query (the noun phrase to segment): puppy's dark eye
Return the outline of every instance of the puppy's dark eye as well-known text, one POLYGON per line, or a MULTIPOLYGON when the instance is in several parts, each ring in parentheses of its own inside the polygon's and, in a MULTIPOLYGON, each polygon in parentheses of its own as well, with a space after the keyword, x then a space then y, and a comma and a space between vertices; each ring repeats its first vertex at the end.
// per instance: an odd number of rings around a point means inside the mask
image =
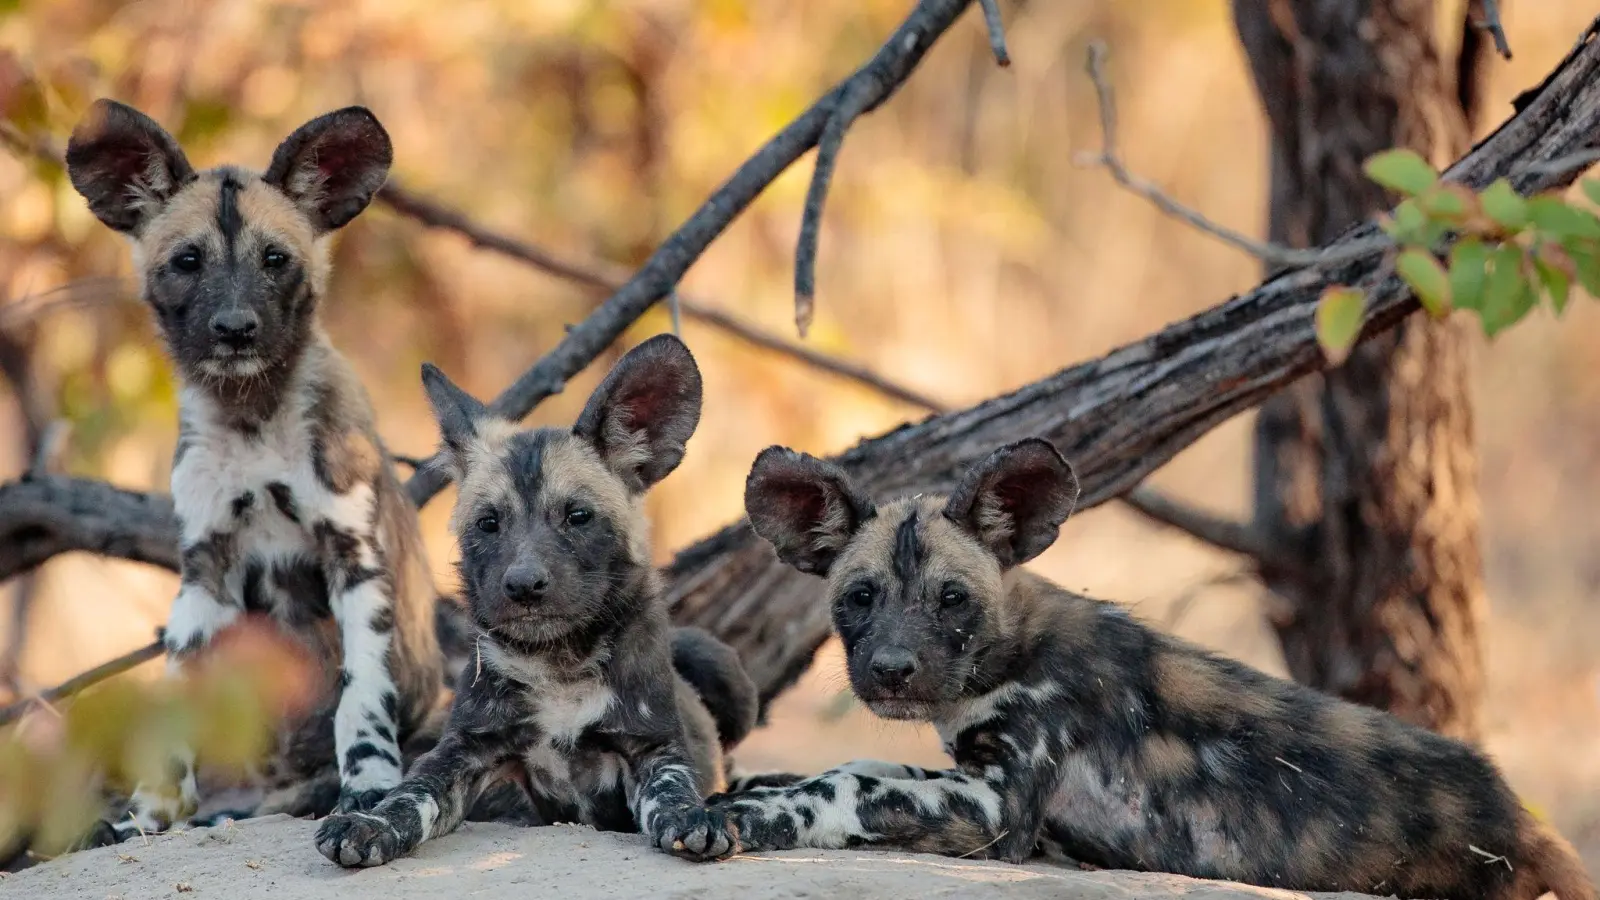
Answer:
POLYGON ((280 268, 288 262, 288 255, 277 248, 270 248, 265 251, 262 259, 262 263, 265 268, 272 269, 280 268))
POLYGON ((968 600, 968 596, 966 592, 958 587, 952 586, 946 586, 941 595, 941 605, 946 608, 952 608, 960 606, 968 600))
POLYGON ((570 526, 579 527, 587 524, 593 519, 593 513, 589 508, 578 507, 569 510, 566 516, 566 523, 570 526))
POLYGON ((871 587, 861 586, 850 590, 846 597, 847 602, 854 607, 865 608, 872 605, 876 593, 871 587))
POLYGON ((498 518, 493 514, 481 516, 476 522, 476 526, 481 532, 488 533, 496 533, 499 529, 499 525, 498 518))
POLYGON ((174 270, 185 273, 195 273, 202 267, 202 258, 199 252, 191 248, 180 251, 171 258, 170 265, 174 270))

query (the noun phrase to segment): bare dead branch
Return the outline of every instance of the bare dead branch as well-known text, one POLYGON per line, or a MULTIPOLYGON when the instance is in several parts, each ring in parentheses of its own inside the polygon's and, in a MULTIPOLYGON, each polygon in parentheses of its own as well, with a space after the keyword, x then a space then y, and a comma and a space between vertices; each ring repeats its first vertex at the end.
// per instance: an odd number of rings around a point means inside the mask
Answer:
MULTIPOLYGON (((570 331, 554 349, 536 363, 490 404, 491 412, 518 421, 542 401, 563 389, 567 380, 584 369, 649 308, 673 290, 689 267, 713 241, 772 181, 819 141, 841 98, 852 91, 852 85, 864 81, 873 85, 864 113, 890 97, 916 67, 931 46, 971 4, 972 0, 922 0, 872 59, 764 145, 652 254, 642 268, 586 319, 570 331)), ((436 495, 450 478, 442 466, 429 465, 417 471, 406 485, 411 498, 419 505, 436 495)))
POLYGON ((1149 520, 1181 531, 1211 546, 1244 556, 1257 562, 1291 571, 1296 568, 1294 561, 1281 555, 1274 547, 1258 535, 1249 524, 1233 521, 1174 500, 1152 489, 1141 486, 1130 491, 1121 498, 1126 504, 1149 520))
POLYGON ((30 709, 39 704, 51 705, 70 697, 100 682, 128 671, 146 662, 160 657, 164 651, 163 642, 158 640, 97 666, 35 696, 18 701, 0 710, 0 728, 9 725, 19 719, 30 709))
POLYGON ((1184 590, 1172 603, 1162 621, 1163 628, 1168 631, 1175 631, 1200 596, 1210 589, 1229 586, 1254 581, 1254 573, 1248 568, 1240 568, 1234 570, 1223 572, 1204 579, 1184 590))
POLYGON ((28 478, 0 484, 0 581, 31 570, 61 552, 82 551, 157 565, 176 571, 178 566, 178 524, 169 495, 124 490, 100 481, 55 475, 40 478, 28 478))
POLYGON ((61 456, 64 452, 71 432, 71 422, 63 419, 56 419, 45 428, 41 436, 28 472, 28 478, 42 478, 58 467, 61 456))
POLYGON ((1512 59, 1512 52, 1501 19, 1498 0, 1479 0, 1481 7, 1482 17, 1478 24, 1480 28, 1485 30, 1491 35, 1497 52, 1506 60, 1512 59))
POLYGON ((990 45, 997 64, 1002 67, 1009 67, 1010 61, 1007 47, 1003 22, 997 0, 980 0, 980 5, 983 12, 990 45))
MULTIPOLYGON (((627 282, 627 275, 615 267, 579 262, 563 258, 537 246, 485 228, 464 214, 390 182, 379 194, 379 200, 399 214, 427 226, 456 233, 480 249, 495 252, 601 294, 611 294, 627 282)), ((682 317, 706 325, 742 341, 881 392, 896 399, 931 409, 926 400, 908 389, 893 385, 863 366, 827 355, 748 323, 702 298, 693 298, 673 290, 668 299, 675 298, 682 317)), ((674 330, 681 335, 681 325, 675 322, 674 330)))
POLYGON ((1361 242, 1325 248, 1304 250, 1256 240, 1236 230, 1214 222, 1199 212, 1176 201, 1154 184, 1130 172, 1118 154, 1116 110, 1112 85, 1104 70, 1107 49, 1102 41, 1094 41, 1089 46, 1086 66, 1089 77, 1095 87, 1102 129, 1102 150, 1097 154, 1079 154, 1074 161, 1079 165, 1104 167, 1118 185, 1150 202, 1168 216, 1178 219, 1273 266, 1282 267, 1301 267, 1313 265, 1337 265, 1363 258, 1374 250, 1390 246, 1392 242, 1380 233, 1361 242))
POLYGON ((815 268, 821 218, 844 137, 851 124, 864 112, 877 88, 870 81, 853 81, 848 84, 828 120, 818 144, 813 175, 804 204, 796 256, 795 299, 795 320, 798 333, 802 338, 806 336, 814 316, 815 268))

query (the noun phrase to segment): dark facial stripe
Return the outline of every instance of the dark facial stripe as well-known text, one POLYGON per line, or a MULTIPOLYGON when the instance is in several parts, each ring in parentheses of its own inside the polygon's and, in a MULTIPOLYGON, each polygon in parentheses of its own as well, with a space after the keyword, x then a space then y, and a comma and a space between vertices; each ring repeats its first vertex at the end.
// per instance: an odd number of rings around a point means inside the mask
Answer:
POLYGON ((232 256, 236 240, 243 227, 242 217, 237 204, 237 195, 243 186, 232 174, 225 174, 220 181, 220 193, 217 214, 217 222, 228 256, 232 256))
POLYGON ((904 584, 910 584, 914 579, 925 558, 925 549, 919 537, 917 511, 913 508, 909 515, 897 528, 892 558, 892 565, 897 578, 904 584))
POLYGON ((537 496, 542 485, 542 462, 544 451, 555 433, 544 428, 535 431, 519 433, 507 441, 504 459, 518 495, 530 499, 537 496))

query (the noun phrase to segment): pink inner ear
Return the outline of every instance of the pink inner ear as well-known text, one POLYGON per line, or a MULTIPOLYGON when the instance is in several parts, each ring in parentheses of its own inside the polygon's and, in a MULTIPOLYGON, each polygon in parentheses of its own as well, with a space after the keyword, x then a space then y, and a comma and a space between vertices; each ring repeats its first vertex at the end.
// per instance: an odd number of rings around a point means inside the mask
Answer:
POLYGON ((330 182, 357 162, 358 152, 349 142, 337 142, 326 146, 317 148, 315 160, 317 169, 326 182, 330 182))
POLYGON ((815 486, 807 482, 780 482, 770 486, 769 501, 784 511, 785 517, 793 521, 807 523, 807 527, 823 521, 828 513, 825 497, 815 486))

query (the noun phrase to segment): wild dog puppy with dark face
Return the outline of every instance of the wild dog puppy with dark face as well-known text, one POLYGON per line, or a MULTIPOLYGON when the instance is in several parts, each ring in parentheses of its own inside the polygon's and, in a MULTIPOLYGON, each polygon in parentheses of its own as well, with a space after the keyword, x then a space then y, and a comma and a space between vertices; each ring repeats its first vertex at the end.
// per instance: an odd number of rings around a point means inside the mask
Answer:
MULTIPOLYGON (((131 107, 100 99, 73 133, 65 155, 71 180, 100 221, 128 237, 144 295, 181 377, 180 432, 171 481, 181 532, 181 585, 164 632, 170 668, 175 672, 224 628, 246 614, 265 615, 308 643, 325 662, 327 703, 285 737, 285 746, 317 749, 280 758, 282 779, 306 777, 319 768, 338 766, 341 809, 368 809, 401 780, 401 744, 432 706, 442 687, 441 657, 433 627, 435 593, 413 510, 388 462, 365 390, 318 324, 317 311, 329 274, 328 237, 362 211, 385 181, 391 158, 390 138, 369 111, 351 106, 302 125, 278 147, 264 175, 230 166, 197 173, 168 132, 131 107)), ((117 836, 163 830, 195 807, 193 758, 175 765, 176 785, 139 787, 130 816, 115 826, 117 836)))
POLYGON ((1017 568, 1053 543, 1079 492, 1072 470, 1049 443, 1030 439, 1000 449, 970 470, 951 496, 921 496, 875 505, 834 465, 779 447, 761 453, 749 477, 745 504, 753 527, 790 566, 825 577, 854 692, 881 717, 933 722, 956 766, 941 772, 862 762, 792 784, 712 797, 707 807, 726 820, 745 849, 873 845, 1014 860, 1049 851, 1102 867, 1161 871, 1302 890, 1353 890, 1411 898, 1528 900, 1551 888, 1563 900, 1592 900, 1596 893, 1568 844, 1525 812, 1492 764, 1475 750, 1373 710, 1349 704, 1221 658, 1143 625, 1117 606, 1071 594, 1017 568))
POLYGON ((642 831, 661 849, 710 858, 730 851, 734 837, 701 807, 702 796, 720 785, 719 721, 723 745, 731 747, 754 726, 757 694, 732 650, 701 630, 671 630, 660 595, 642 502, 645 491, 676 468, 700 417, 700 374, 685 345, 668 334, 644 342, 624 357, 596 390, 571 432, 550 428, 524 430, 496 416, 429 365, 422 378, 440 425, 444 450, 460 486, 453 522, 461 545, 460 576, 477 633, 477 663, 462 674, 448 726, 439 744, 416 763, 401 786, 371 812, 332 816, 319 829, 315 844, 326 857, 344 866, 381 865, 457 827, 470 803, 487 787, 509 777, 522 783, 543 822, 585 822, 603 830, 642 831), (706 702, 718 705, 715 721, 706 702))

